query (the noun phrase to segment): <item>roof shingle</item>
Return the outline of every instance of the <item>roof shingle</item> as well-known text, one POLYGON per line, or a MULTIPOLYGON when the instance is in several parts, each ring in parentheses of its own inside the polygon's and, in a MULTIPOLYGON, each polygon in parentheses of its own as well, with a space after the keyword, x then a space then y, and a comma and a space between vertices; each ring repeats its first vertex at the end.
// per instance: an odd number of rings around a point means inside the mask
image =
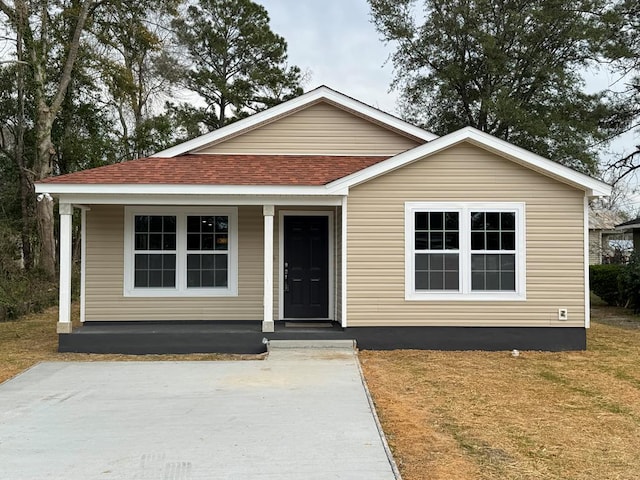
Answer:
POLYGON ((165 184, 188 185, 236 185, 317 186, 324 185, 385 160, 389 156, 334 156, 312 155, 254 155, 222 154, 188 154, 182 156, 167 158, 143 158, 44 179, 41 183, 70 184, 165 184))

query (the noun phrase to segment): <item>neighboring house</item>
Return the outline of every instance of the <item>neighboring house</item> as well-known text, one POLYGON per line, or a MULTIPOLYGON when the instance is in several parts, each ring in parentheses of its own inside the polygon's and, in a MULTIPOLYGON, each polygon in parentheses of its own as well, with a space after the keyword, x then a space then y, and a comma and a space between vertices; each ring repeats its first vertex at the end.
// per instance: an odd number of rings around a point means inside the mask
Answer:
POLYGON ((640 245, 640 217, 638 217, 633 219, 619 224, 615 226, 616 231, 621 232, 628 236, 631 236, 632 240, 632 246, 633 250, 637 250, 640 245))
POLYGON ((616 228, 617 225, 624 221, 625 217, 621 213, 608 210, 604 210, 593 208, 589 208, 589 264, 618 263, 625 263, 633 249, 632 234, 616 228))
POLYGON ((312 321, 331 320, 342 329, 316 329, 315 338, 334 334, 356 339, 362 348, 530 348, 551 349, 584 348, 589 324, 588 251, 588 202, 591 197, 610 195, 610 186, 470 127, 439 137, 323 86, 299 97, 195 139, 146 158, 48 179, 36 185, 36 191, 58 197, 61 229, 60 312, 58 327, 61 343, 72 337, 70 320, 71 218, 74 208, 82 211, 81 316, 86 325, 99 324, 104 334, 126 322, 179 322, 210 321, 207 325, 234 325, 224 332, 229 343, 253 328, 253 338, 297 338, 294 330, 286 330, 280 320, 312 321))

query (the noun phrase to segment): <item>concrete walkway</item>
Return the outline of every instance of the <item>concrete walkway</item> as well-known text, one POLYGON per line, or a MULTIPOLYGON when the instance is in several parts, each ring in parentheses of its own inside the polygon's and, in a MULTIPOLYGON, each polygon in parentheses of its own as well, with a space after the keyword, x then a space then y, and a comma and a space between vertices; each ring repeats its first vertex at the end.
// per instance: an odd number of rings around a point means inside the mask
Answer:
POLYGON ((24 480, 45 479, 75 480, 116 479, 190 480, 197 479, 340 479, 394 480, 395 476, 369 404, 353 349, 337 348, 313 349, 281 348, 275 345, 266 361, 200 362, 94 362, 42 363, 0 386, 0 479, 24 480))

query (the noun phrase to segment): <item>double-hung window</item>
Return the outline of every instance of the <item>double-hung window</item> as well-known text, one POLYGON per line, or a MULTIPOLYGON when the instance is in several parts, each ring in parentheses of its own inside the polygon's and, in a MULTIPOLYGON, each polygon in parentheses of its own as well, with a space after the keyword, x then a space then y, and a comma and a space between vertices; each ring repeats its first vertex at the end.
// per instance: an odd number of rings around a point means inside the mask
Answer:
POLYGON ((411 300, 525 300, 525 238, 524 205, 520 203, 454 203, 408 202, 405 207, 405 299, 411 300))
POLYGON ((125 212, 125 239, 124 296, 237 296, 237 208, 187 207, 126 207, 125 212))

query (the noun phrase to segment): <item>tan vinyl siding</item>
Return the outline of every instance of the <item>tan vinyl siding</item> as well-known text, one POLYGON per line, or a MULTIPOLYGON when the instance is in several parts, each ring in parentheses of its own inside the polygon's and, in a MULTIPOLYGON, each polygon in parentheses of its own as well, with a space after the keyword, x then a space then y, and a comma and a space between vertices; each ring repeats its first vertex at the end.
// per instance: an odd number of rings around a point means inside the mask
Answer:
POLYGON ((350 193, 348 207, 348 326, 430 325, 445 326, 584 326, 584 275, 583 192, 537 173, 466 142, 353 188, 350 193), (525 202, 526 228, 526 301, 405 301, 404 270, 404 205, 409 201, 525 202), (558 322, 558 308, 568 308, 569 321, 558 322))
POLYGON ((238 207, 238 245, 238 297, 221 297, 147 298, 123 296, 124 260, 124 206, 93 206, 87 213, 86 306, 86 321, 166 320, 262 320, 263 280, 263 222, 261 206, 238 207))
POLYGON ((378 125, 346 111, 326 103, 317 103, 309 107, 217 144, 203 148, 199 153, 293 154, 393 155, 424 143, 378 125))

